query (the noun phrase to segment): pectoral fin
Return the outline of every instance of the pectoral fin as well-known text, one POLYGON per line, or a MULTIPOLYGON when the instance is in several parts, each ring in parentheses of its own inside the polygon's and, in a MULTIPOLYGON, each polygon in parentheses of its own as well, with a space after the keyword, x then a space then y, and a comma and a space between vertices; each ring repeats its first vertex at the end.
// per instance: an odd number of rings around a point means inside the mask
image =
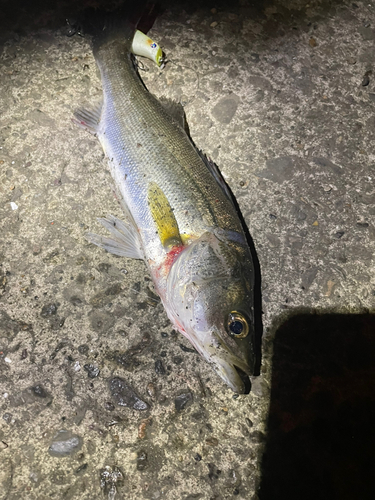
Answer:
POLYGON ((151 213, 155 223, 160 240, 164 248, 167 250, 174 246, 178 246, 182 245, 181 237, 179 231, 178 225, 170 203, 161 189, 156 183, 152 182, 149 186, 148 191, 148 201, 151 213))
POLYGON ((112 239, 88 232, 85 236, 88 241, 98 246, 115 255, 144 260, 144 255, 138 231, 131 221, 122 221, 112 215, 108 215, 107 218, 99 218, 98 221, 111 233, 112 239))

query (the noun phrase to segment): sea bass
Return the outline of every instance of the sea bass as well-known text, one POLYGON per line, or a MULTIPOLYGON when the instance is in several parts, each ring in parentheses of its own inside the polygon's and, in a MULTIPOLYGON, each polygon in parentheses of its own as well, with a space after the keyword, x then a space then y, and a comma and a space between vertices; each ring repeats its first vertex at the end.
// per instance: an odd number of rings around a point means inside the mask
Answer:
POLYGON ((186 337, 234 392, 243 393, 245 389, 243 377, 252 374, 254 365, 254 268, 245 233, 230 192, 216 166, 196 149, 185 130, 183 106, 165 99, 159 100, 148 91, 139 76, 131 53, 135 27, 126 22, 116 23, 104 20, 102 28, 93 33, 93 49, 96 62, 100 70, 103 92, 103 103, 93 110, 80 110, 75 113, 77 123, 97 135, 109 162, 109 167, 122 200, 125 217, 123 222, 113 216, 98 220, 111 232, 111 238, 88 234, 89 241, 116 255, 144 260, 152 277, 157 292, 174 327, 186 337))

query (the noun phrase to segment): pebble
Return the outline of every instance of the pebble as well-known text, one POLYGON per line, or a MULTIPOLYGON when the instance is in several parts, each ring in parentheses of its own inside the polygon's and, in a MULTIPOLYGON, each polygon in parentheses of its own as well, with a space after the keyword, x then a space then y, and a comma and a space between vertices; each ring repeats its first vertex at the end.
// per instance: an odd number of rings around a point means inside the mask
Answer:
POLYGON ((140 450, 137 455, 137 470, 143 470, 148 467, 148 459, 147 454, 144 450, 140 450))
POLYGON ((3 418, 7 424, 13 423, 12 422, 13 416, 12 414, 7 412, 3 414, 3 418))
POLYGON ((152 400, 155 400, 156 396, 156 388, 154 384, 150 382, 148 384, 146 389, 148 394, 152 400))
POLYGON ((160 359, 155 361, 155 372, 159 375, 165 375, 166 371, 164 366, 162 360, 161 361, 160 359))
POLYGON ((47 396, 47 394, 43 387, 41 385, 37 385, 33 387, 31 387, 31 389, 35 396, 42 398, 46 398, 47 396))
POLYGON ((138 436, 140 439, 144 439, 146 436, 146 431, 148 424, 149 426, 150 420, 148 419, 144 419, 146 420, 142 420, 138 427, 138 436))
POLYGON ((44 305, 41 311, 41 316, 45 318, 50 317, 48 316, 56 315, 57 311, 57 305, 53 303, 52 304, 48 304, 44 305))
POLYGON ((82 446, 82 438, 77 435, 73 435, 71 432, 64 429, 60 429, 54 437, 52 442, 48 450, 50 455, 56 457, 63 457, 68 456, 79 450, 82 446))
POLYGON ((180 347, 182 351, 187 352, 195 353, 196 355, 197 351, 196 350, 185 346, 183 344, 179 344, 180 347))
POLYGON ((107 493, 109 499, 115 499, 116 495, 116 490, 117 492, 116 486, 121 486, 124 479, 124 475, 120 468, 116 466, 112 467, 113 466, 106 466, 100 470, 100 487, 107 493))
POLYGON ((362 86, 364 87, 369 85, 370 81, 369 75, 371 74, 371 71, 367 71, 364 76, 362 82, 362 86))
POLYGON ((87 469, 88 465, 88 463, 85 463, 83 464, 77 468, 74 472, 76 473, 74 474, 78 474, 87 469))
POLYGON ((218 439, 214 437, 210 437, 206 439, 205 442, 207 445, 212 446, 214 447, 218 445, 219 443, 218 439))
POLYGON ((312 47, 316 47, 317 45, 316 39, 312 37, 309 40, 309 45, 312 47))
POLYGON ((142 411, 148 409, 149 405, 145 402, 141 400, 132 387, 123 379, 116 377, 111 379, 109 383, 110 390, 113 397, 116 401, 118 405, 131 408, 142 411))
POLYGON ((221 98, 217 104, 216 104, 212 110, 212 114, 215 119, 221 123, 225 124, 229 124, 233 118, 237 110, 239 102, 239 98, 234 94, 227 97, 221 98))
POLYGON ((177 396, 174 401, 176 411, 180 411, 191 405, 193 401, 193 396, 191 392, 186 392, 177 396))
POLYGON ((345 231, 339 231, 335 233, 334 236, 335 238, 339 239, 343 238, 342 237, 345 233, 345 231))
POLYGON ((78 347, 78 352, 81 354, 85 355, 87 354, 89 350, 89 346, 87 344, 83 344, 78 347))
POLYGON ((92 379, 98 377, 100 373, 100 369, 96 366, 92 364, 87 364, 83 367, 88 374, 88 377, 92 379))

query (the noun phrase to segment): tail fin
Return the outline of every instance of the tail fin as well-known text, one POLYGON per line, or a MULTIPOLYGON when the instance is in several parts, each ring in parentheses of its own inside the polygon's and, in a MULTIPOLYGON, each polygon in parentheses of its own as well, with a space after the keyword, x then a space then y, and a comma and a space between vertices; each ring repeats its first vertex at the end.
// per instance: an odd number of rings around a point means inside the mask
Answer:
POLYGON ((141 18, 147 4, 147 0, 128 0, 122 7, 112 11, 97 10, 90 8, 83 11, 79 19, 80 32, 93 36, 93 48, 94 52, 98 50, 102 44, 114 39, 122 38, 123 40, 127 40, 131 43, 140 18, 141 18))

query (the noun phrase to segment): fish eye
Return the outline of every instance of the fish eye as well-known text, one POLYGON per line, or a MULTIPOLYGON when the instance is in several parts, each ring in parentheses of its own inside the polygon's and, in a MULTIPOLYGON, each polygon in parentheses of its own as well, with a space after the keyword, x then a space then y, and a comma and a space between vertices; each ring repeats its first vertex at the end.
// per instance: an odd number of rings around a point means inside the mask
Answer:
POLYGON ((248 335, 249 331, 249 326, 248 322, 244 316, 240 313, 236 311, 232 311, 228 316, 228 330, 230 335, 234 338, 244 338, 248 335))

